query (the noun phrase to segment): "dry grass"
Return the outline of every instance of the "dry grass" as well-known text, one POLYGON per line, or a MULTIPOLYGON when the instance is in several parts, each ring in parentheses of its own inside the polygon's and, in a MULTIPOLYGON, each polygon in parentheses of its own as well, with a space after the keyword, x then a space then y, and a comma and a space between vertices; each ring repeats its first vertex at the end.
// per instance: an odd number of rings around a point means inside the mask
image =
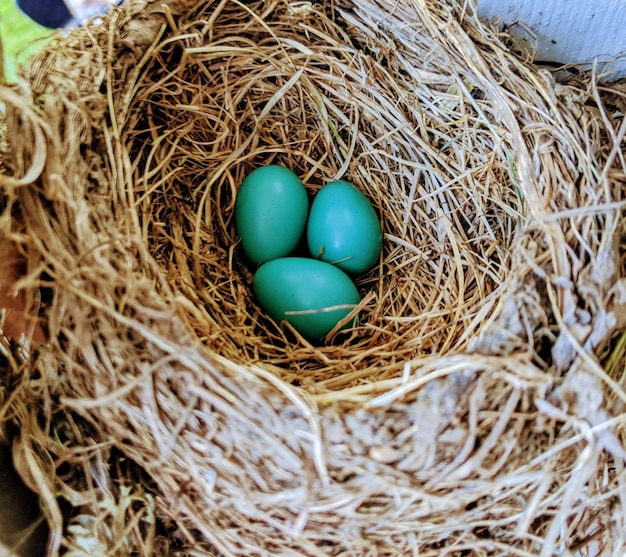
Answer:
POLYGON ((19 90, 3 89, 9 149, 4 156, 4 239, 22 245, 30 265, 21 286, 39 301, 51 342, 37 347, 5 343, 13 365, 2 381, 0 421, 11 431, 28 480, 46 499, 53 554, 62 547, 77 555, 90 542, 90 554, 193 555, 552 555, 556 553, 619 555, 626 540, 624 488, 624 249, 624 93, 618 86, 602 87, 594 75, 574 75, 565 83, 515 57, 500 36, 476 20, 469 5, 411 0, 312 5, 306 2, 176 2, 170 4, 130 2, 101 22, 56 39, 28 68, 19 90), (356 327, 317 346, 270 322, 256 304, 250 286, 251 268, 239 252, 231 219, 237 187, 250 169, 266 163, 282 163, 299 173, 312 195, 329 179, 348 178, 366 193, 381 216, 385 238, 380 264, 357 282, 365 301, 356 327))

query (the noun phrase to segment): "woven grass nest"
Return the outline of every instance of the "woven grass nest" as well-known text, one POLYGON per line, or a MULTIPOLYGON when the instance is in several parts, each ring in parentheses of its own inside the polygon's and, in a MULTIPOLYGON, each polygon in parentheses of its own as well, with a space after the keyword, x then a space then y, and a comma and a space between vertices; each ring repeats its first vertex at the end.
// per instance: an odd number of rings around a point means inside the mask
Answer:
POLYGON ((317 4, 302 1, 177 0, 169 3, 130 1, 92 24, 57 37, 24 68, 20 84, 0 90, 5 105, 2 165, 2 242, 22 263, 10 292, 19 292, 46 341, 3 339, 6 367, 0 385, 2 436, 12 442, 14 460, 31 487, 40 494, 51 531, 48 553, 72 555, 498 556, 622 555, 626 544, 625 402, 626 328, 624 89, 603 84, 596 73, 552 72, 522 60, 499 30, 477 20, 472 3, 428 0, 364 0, 317 4), (267 319, 250 290, 253 269, 242 256, 233 227, 233 205, 239 183, 253 168, 271 162, 293 168, 313 195, 329 179, 349 179, 367 195, 381 218, 385 239, 379 264, 356 282, 364 300, 356 326, 324 343, 310 343, 267 319))

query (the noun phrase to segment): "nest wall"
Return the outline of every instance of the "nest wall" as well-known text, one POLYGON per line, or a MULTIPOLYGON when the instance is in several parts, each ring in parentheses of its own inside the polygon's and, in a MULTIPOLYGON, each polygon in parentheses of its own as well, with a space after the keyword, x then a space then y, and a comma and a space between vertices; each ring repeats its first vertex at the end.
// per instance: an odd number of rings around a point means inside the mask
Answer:
POLYGON ((19 85, 2 88, 6 145, 2 155, 2 239, 23 256, 26 271, 17 286, 37 308, 48 342, 4 341, 7 362, 1 390, 3 431, 29 484, 42 495, 51 529, 50 553, 170 555, 550 555, 564 551, 580 555, 622 555, 626 539, 624 508, 624 321, 626 297, 624 250, 624 94, 619 85, 603 86, 597 75, 570 71, 565 80, 518 57, 498 30, 478 21, 470 4, 410 0, 324 3, 207 1, 129 2, 97 21, 58 37, 25 68, 19 85), (379 264, 356 282, 365 300, 356 326, 326 343, 313 344, 268 320, 250 290, 253 268, 241 255, 232 221, 236 189, 250 169, 269 162, 287 165, 300 175, 312 196, 327 180, 349 179, 368 196, 381 218, 385 243, 379 264))

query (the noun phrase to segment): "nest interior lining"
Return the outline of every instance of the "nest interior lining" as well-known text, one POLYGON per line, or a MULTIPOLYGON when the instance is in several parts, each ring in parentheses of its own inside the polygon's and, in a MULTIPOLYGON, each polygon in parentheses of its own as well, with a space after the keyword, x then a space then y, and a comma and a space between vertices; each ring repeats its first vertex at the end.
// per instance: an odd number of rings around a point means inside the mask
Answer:
POLYGON ((511 146, 495 130, 487 115, 490 108, 478 98, 468 101, 456 76, 438 76, 436 85, 426 82, 419 88, 396 80, 389 70, 348 37, 340 24, 317 10, 305 17, 284 4, 261 20, 259 7, 222 6, 213 12, 210 31, 204 18, 179 21, 177 33, 155 50, 129 107, 123 107, 132 126, 124 137, 134 166, 134 196, 144 238, 173 288, 191 301, 195 310, 187 318, 198 338, 209 348, 238 363, 270 362, 287 368, 291 379, 308 378, 312 389, 335 388, 364 379, 373 381, 401 371, 403 362, 424 354, 459 352, 494 308, 509 268, 509 248, 523 219, 522 201, 510 167, 511 146), (272 163, 286 165, 302 177, 312 197, 330 179, 348 179, 364 190, 381 216, 385 237, 382 262, 357 283, 368 301, 356 330, 327 345, 315 346, 280 330, 262 314, 251 293, 250 278, 254 271, 237 248, 232 223, 233 198, 243 176, 257 166, 272 163), (248 18, 244 33, 236 22, 238 17, 248 18))

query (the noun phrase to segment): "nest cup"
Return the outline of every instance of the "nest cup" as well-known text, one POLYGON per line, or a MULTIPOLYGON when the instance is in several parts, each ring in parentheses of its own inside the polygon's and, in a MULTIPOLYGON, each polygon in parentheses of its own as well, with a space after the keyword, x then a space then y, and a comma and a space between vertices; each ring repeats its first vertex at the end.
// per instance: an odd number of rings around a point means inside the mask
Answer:
POLYGON ((624 192, 624 96, 619 86, 600 86, 596 75, 571 73, 566 83, 518 58, 498 31, 479 22, 470 6, 453 2, 343 2, 324 6, 305 2, 179 2, 128 2, 93 23, 57 38, 25 68, 20 86, 3 88, 7 147, 3 154, 3 241, 24 255, 27 272, 18 285, 38 308, 49 342, 4 341, 9 367, 2 381, 2 423, 27 482, 42 495, 51 529, 49 553, 90 551, 145 555, 553 555, 558 548, 580 555, 618 555, 626 543, 624 507, 624 279, 622 196, 624 192), (241 253, 232 222, 237 189, 250 170, 265 164, 282 164, 300 175, 311 196, 330 180, 345 179, 362 189, 380 216, 385 239, 379 264, 356 281, 364 299, 355 326, 315 345, 267 318, 250 289, 253 268, 241 253))
POLYGON ((459 118, 460 100, 455 76, 437 77, 438 91, 412 89, 409 79, 399 83, 381 61, 361 51, 365 47, 347 36, 340 23, 308 5, 279 5, 266 17, 256 4, 246 9, 233 3, 214 12, 209 42, 202 18, 185 24, 187 36, 163 44, 148 63, 127 113, 133 129, 126 146, 135 166, 133 192, 143 240, 173 289, 185 297, 184 317, 204 346, 238 364, 267 363, 287 381, 302 383, 315 390, 333 389, 401 374, 405 362, 420 355, 462 350, 498 299, 497 291, 507 276, 509 247, 522 214, 521 199, 508 172, 507 154, 512 148, 496 136, 472 109, 459 118), (366 194, 381 217, 386 241, 381 261, 372 272, 356 280, 364 299, 358 325, 332 342, 314 346, 266 319, 249 288, 255 268, 247 264, 233 231, 233 206, 237 188, 249 171, 266 164, 285 165, 301 177, 312 197, 328 181, 347 178, 366 194), (459 141, 460 137, 475 146, 470 153, 459 141), (440 127, 436 138, 422 131, 440 127), (484 160, 488 148, 492 161, 484 160))

